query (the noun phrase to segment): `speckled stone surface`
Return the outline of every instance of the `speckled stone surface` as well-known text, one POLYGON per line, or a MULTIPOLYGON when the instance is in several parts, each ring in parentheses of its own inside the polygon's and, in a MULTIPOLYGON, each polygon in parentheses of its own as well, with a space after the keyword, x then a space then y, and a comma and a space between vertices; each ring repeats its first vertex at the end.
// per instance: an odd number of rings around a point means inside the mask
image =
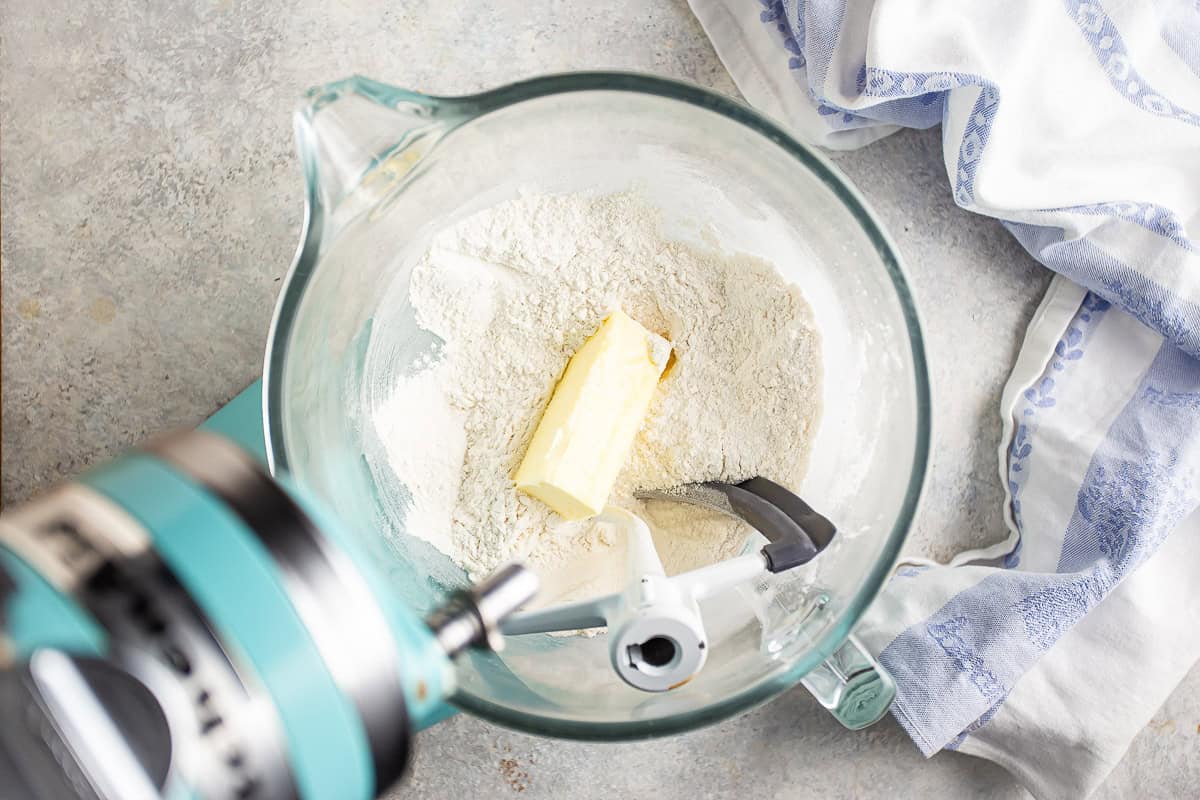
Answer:
MULTIPOLYGON (((432 93, 461 93, 544 72, 586 68, 635 69, 673 76, 736 95, 733 85, 683 2, 491 0, 464 5, 438 2, 171 2, 0 0, 0 156, 3 240, 3 501, 16 502, 57 478, 118 452, 155 430, 198 422, 258 375, 270 309, 298 236, 302 203, 288 117, 304 88, 356 72, 432 93)), ((969 757, 943 753, 926 762, 891 720, 858 734, 844 732, 800 689, 754 711, 706 730, 658 742, 598 745, 533 738, 461 716, 420 735, 414 769, 396 797, 611 798, 652 792, 660 800, 724 797, 1025 797, 1003 769, 969 757)), ((901 134, 836 160, 868 196, 900 244, 923 302, 936 398, 935 459, 910 549, 940 558, 1002 536, 1001 495, 996 463, 998 393, 1048 277, 995 222, 967 215, 951 203, 936 132, 901 134)), ((1142 734, 1097 797, 1191 797, 1200 788, 1200 670, 1195 669, 1142 734)))

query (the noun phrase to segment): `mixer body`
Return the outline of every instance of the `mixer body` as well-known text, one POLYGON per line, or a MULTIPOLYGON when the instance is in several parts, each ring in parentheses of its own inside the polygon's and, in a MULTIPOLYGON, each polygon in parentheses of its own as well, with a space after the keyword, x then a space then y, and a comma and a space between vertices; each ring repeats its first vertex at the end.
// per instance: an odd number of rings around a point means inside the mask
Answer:
POLYGON ((530 574, 513 567, 489 588, 459 594, 429 625, 395 598, 351 539, 284 481, 275 481, 251 455, 216 434, 199 431, 168 437, 100 468, 0 516, 0 750, 0 781, 5 797, 168 798, 372 798, 394 782, 407 764, 411 734, 451 712, 443 700, 453 689, 452 656, 467 647, 486 643, 496 619, 527 599, 535 587, 530 574))
MULTIPOLYGON (((585 73, 541 78, 468 97, 440 99, 356 77, 312 89, 296 118, 307 205, 302 239, 271 325, 261 405, 255 388, 217 415, 252 433, 240 448, 200 433, 130 454, 0 517, 0 792, 4 797, 368 799, 385 789, 404 768, 411 733, 450 712, 443 698, 500 724, 538 734, 593 740, 644 738, 694 729, 744 711, 803 682, 844 725, 861 728, 882 716, 895 690, 851 631, 892 570, 915 511, 930 451, 930 391, 916 306, 899 258, 872 212, 832 165, 755 112, 696 87, 630 74, 585 73), (440 604, 467 576, 393 514, 403 493, 369 469, 364 457, 377 443, 363 437, 368 351, 375 340, 403 374, 438 345, 418 327, 406 302, 384 304, 385 288, 408 272, 432 231, 478 206, 528 189, 548 193, 647 190, 670 226, 714 232, 725 246, 766 258, 808 294, 822 335, 821 363, 832 366, 804 491, 849 534, 822 555, 819 582, 768 580, 720 598, 728 625, 707 629, 705 671, 676 689, 646 695, 613 678, 605 641, 583 637, 514 636, 503 660, 485 652, 451 670, 451 658, 465 646, 498 642, 501 620, 532 594, 532 575, 516 569, 440 604), (337 522, 308 501, 314 496, 330 506, 337 522)), ((619 652, 659 662, 640 629, 619 652)))

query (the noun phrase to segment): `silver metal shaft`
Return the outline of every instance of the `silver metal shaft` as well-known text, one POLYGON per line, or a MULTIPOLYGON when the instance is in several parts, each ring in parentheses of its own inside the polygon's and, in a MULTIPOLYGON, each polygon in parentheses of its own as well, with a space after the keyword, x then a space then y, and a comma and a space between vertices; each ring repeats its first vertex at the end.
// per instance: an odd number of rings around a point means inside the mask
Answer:
POLYGON ((538 590, 538 580, 535 574, 519 564, 510 564, 503 567, 473 587, 457 592, 443 605, 428 616, 426 622, 448 656, 452 658, 470 647, 484 646, 497 651, 503 648, 502 621, 531 599, 538 590))

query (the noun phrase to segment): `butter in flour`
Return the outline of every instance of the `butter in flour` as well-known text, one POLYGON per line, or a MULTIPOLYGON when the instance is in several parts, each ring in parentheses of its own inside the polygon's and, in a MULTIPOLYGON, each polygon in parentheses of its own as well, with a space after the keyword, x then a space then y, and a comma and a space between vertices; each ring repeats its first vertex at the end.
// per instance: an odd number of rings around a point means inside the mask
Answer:
POLYGON ((737 555, 748 531, 741 524, 698 508, 635 500, 633 491, 707 480, 739 481, 759 474, 794 488, 804 475, 811 435, 819 415, 820 382, 819 339, 802 293, 762 259, 667 237, 657 208, 636 193, 610 195, 524 195, 475 214, 438 233, 412 273, 407 290, 419 326, 444 342, 433 359, 391 386, 388 398, 374 411, 374 424, 395 479, 407 487, 406 530, 428 540, 476 578, 508 560, 525 560, 543 579, 538 605, 619 590, 622 586, 624 550, 620 536, 599 523, 564 521, 542 503, 516 491, 512 478, 566 362, 610 310, 617 308, 674 343, 676 362, 661 383, 611 499, 645 517, 670 575, 737 555))

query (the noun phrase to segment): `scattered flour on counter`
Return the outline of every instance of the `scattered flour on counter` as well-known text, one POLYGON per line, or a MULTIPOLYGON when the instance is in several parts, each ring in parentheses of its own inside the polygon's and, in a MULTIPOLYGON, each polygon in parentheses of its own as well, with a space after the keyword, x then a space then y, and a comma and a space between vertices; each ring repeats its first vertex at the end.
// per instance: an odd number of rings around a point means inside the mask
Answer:
POLYGON ((759 474, 794 488, 804 475, 812 429, 819 415, 819 337, 802 294, 764 260, 665 237, 657 209, 638 195, 527 195, 480 212, 439 233, 414 269, 407 290, 419 326, 440 338, 444 344, 409 376, 393 380, 387 399, 372 412, 375 429, 387 452, 387 467, 411 495, 404 528, 438 547, 476 578, 509 559, 525 560, 543 579, 538 605, 615 591, 624 583, 623 536, 598 522, 566 522, 537 500, 517 492, 511 480, 566 362, 614 307, 673 342, 676 362, 661 382, 611 500, 642 515, 649 524, 669 575, 737 555, 750 529, 706 510, 659 501, 643 504, 632 491, 706 480, 739 481, 759 474))

